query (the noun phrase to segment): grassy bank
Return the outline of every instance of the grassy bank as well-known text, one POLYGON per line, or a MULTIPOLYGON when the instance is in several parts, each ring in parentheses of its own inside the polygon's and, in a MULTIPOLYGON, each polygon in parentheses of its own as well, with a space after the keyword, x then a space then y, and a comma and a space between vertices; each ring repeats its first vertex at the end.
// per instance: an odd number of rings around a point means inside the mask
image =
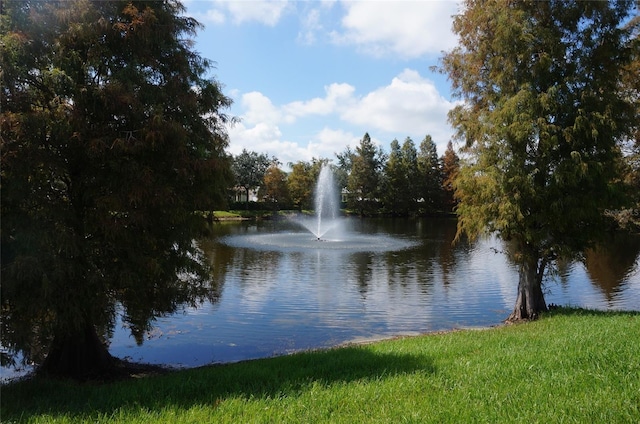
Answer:
MULTIPOLYGON (((232 210, 228 211, 212 211, 215 220, 246 220, 267 219, 271 219, 275 216, 286 216, 299 213, 298 211, 284 210, 275 212, 267 210, 232 210)), ((313 214, 309 210, 302 213, 313 214)))
POLYGON ((103 385, 35 380, 10 384, 1 389, 2 422, 189 422, 243 423, 266 422, 396 423, 409 422, 540 422, 621 423, 640 422, 640 313, 605 313, 577 310, 559 310, 536 322, 485 330, 469 330, 400 339, 221 366, 213 366, 103 385))

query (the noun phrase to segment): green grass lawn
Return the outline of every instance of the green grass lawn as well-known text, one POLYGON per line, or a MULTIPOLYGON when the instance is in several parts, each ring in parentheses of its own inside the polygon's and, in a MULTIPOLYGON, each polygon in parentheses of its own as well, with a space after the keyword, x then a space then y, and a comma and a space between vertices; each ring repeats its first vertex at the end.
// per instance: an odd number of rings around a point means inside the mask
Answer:
MULTIPOLYGON (((232 210, 228 211, 213 211, 214 218, 223 220, 228 219, 250 219, 265 218, 269 218, 274 216, 274 211, 264 210, 232 210)), ((285 215, 299 213, 296 211, 291 211, 286 210, 275 212, 275 215, 285 215)), ((312 214, 307 211, 306 214, 312 214)))
POLYGON ((236 211, 215 211, 213 213, 216 218, 240 218, 242 217, 241 213, 240 213, 236 211))
POLYGON ((167 374, 100 385, 35 379, 1 387, 1 422, 16 422, 249 423, 371 423, 442 422, 640 423, 640 313, 609 313, 563 309, 546 315, 536 322, 484 330, 468 330, 399 339, 273 358, 173 372, 167 374))

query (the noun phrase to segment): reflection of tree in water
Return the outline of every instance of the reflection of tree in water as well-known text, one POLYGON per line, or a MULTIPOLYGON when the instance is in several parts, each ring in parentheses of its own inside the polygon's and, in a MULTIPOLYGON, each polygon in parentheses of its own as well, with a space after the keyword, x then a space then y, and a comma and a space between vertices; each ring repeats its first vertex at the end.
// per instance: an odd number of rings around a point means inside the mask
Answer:
POLYGON ((273 285, 278 279, 278 269, 284 256, 281 252, 262 250, 246 249, 236 249, 234 253, 234 262, 238 264, 242 264, 242 269, 239 269, 239 285, 242 289, 253 288, 260 286, 273 285))
POLYGON ((214 238, 209 238, 199 241, 199 247, 203 250, 205 258, 209 261, 211 276, 208 297, 208 301, 212 304, 217 303, 220 299, 226 276, 229 269, 232 269, 234 261, 234 249, 217 243, 214 238))
POLYGON ((584 263, 590 279, 603 293, 608 301, 614 300, 627 282, 627 279, 633 270, 640 251, 640 237, 624 233, 616 233, 594 248, 588 249, 585 253, 584 263))
POLYGON ((570 282, 569 277, 573 269, 574 265, 574 261, 568 258, 558 258, 555 262, 555 266, 548 266, 545 275, 547 279, 543 281, 546 289, 546 285, 550 279, 564 287, 568 286, 570 282))
POLYGON ((366 299, 369 288, 369 283, 372 279, 373 265, 372 255, 367 252, 355 252, 351 257, 354 265, 353 270, 353 274, 356 280, 357 286, 362 299, 366 299))
MULTIPOLYGON (((182 294, 178 291, 168 291, 166 295, 151 302, 148 297, 142 296, 132 297, 122 301, 123 311, 123 325, 129 329, 138 346, 143 345, 144 340, 154 329, 155 316, 168 316, 188 308, 198 307, 207 302, 212 305, 216 304, 220 299, 226 273, 233 261, 232 250, 216 247, 212 239, 202 239, 197 243, 202 252, 202 258, 210 267, 210 277, 197 287, 197 291, 187 291, 188 295, 182 294), (134 300, 136 303, 134 308, 132 304, 134 300)), ((113 338, 113 324, 109 323, 99 334, 105 334, 107 339, 113 338)))
POLYGON ((404 219, 383 221, 382 224, 389 233, 412 234, 424 241, 417 248, 387 253, 385 259, 390 281, 406 282, 411 280, 406 277, 415 274, 423 277, 416 279, 422 293, 427 293, 440 276, 445 287, 449 285, 455 276, 456 264, 460 261, 461 255, 468 256, 470 250, 470 246, 465 238, 457 243, 453 243, 456 233, 456 220, 445 218, 423 218, 415 220, 404 219))
POLYGON ((441 235, 442 241, 439 245, 440 247, 440 263, 442 270, 443 285, 447 286, 450 284, 451 280, 450 276, 457 268, 458 257, 462 254, 466 258, 468 258, 470 251, 470 245, 468 239, 464 236, 456 242, 454 242, 457 231, 457 224, 455 220, 446 220, 441 222, 440 226, 442 233, 441 235))

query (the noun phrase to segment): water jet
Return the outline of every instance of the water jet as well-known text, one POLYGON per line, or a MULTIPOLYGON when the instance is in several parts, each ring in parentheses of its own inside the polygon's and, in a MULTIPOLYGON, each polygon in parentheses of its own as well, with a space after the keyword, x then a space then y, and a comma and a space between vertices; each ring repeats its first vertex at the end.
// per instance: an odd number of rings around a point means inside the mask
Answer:
POLYGON ((228 237, 223 240, 226 244, 236 247, 244 247, 262 250, 291 251, 314 251, 318 250, 349 251, 365 251, 376 252, 400 250, 416 245, 414 241, 398 238, 383 234, 362 234, 352 231, 349 227, 350 219, 340 215, 340 209, 339 192, 330 165, 324 165, 319 173, 314 196, 315 211, 312 217, 295 216, 290 220, 307 231, 287 232, 279 232, 268 234, 245 235, 228 237))

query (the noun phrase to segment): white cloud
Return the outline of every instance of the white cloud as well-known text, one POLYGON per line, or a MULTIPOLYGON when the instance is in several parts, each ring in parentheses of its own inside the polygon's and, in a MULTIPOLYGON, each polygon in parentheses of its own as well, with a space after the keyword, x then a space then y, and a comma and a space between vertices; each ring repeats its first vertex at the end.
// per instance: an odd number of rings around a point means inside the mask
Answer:
POLYGON ((229 19, 236 24, 241 24, 247 22, 255 22, 269 26, 275 26, 284 14, 293 5, 285 0, 253 0, 249 1, 213 0, 196 2, 191 0, 187 2, 191 16, 203 23, 220 24, 225 22, 229 19))
POLYGON ((229 135, 231 142, 228 151, 235 156, 241 153, 243 149, 250 151, 254 151, 276 157, 285 165, 290 162, 296 162, 300 160, 310 160, 307 149, 294 142, 285 140, 279 126, 272 123, 264 122, 252 126, 248 126, 241 122, 229 129, 229 135))
POLYGON ((213 24, 218 25, 224 23, 226 20, 225 14, 221 11, 217 9, 210 9, 200 12, 196 11, 191 13, 191 16, 201 23, 213 24))
POLYGON ((300 28, 298 34, 298 41, 307 45, 315 43, 319 33, 324 33, 328 32, 325 26, 333 24, 333 20, 326 21, 327 17, 326 15, 333 7, 337 0, 321 0, 323 1, 306 2, 300 11, 300 28))
POLYGON ((346 147, 349 146, 353 149, 360 142, 360 137, 356 136, 350 132, 340 129, 333 129, 325 127, 308 143, 307 148, 312 157, 321 158, 326 158, 335 159, 335 154, 343 152, 346 147))
POLYGON ((239 24, 245 22, 258 22, 270 26, 275 26, 279 21, 285 11, 286 11, 290 4, 284 0, 253 0, 251 1, 225 1, 221 2, 232 16, 234 22, 239 24))
POLYGON ((342 3, 346 13, 342 20, 342 30, 332 33, 335 43, 356 45, 366 52, 375 56, 398 55, 404 58, 415 58, 427 54, 439 53, 444 50, 452 48, 456 42, 456 38, 451 29, 452 17, 458 10, 458 2, 450 0, 430 1, 377 1, 373 2, 357 1, 346 1, 342 3))
POLYGON ((302 101, 294 101, 282 107, 286 114, 294 117, 298 117, 308 115, 327 115, 332 113, 339 109, 344 109, 348 104, 352 103, 355 88, 349 84, 343 83, 334 83, 324 87, 326 96, 322 98, 317 97, 310 100, 302 101))
POLYGON ((260 123, 253 126, 246 126, 242 123, 238 123, 228 131, 231 141, 229 151, 233 156, 241 153, 243 149, 264 153, 270 156, 276 156, 286 170, 288 163, 294 163, 300 161, 309 161, 313 158, 327 158, 334 159, 336 153, 342 152, 348 144, 354 148, 360 139, 347 131, 324 128, 317 135, 312 135, 306 145, 283 139, 279 126, 271 123, 260 123))
POLYGON ((355 147, 366 130, 376 144, 383 146, 395 137, 401 141, 409 135, 417 145, 427 133, 433 137, 442 153, 451 133, 447 120, 447 112, 455 105, 440 94, 432 81, 423 77, 415 70, 405 69, 387 85, 378 88, 363 96, 357 96, 355 87, 345 83, 334 83, 325 87, 325 96, 291 102, 283 105, 276 105, 265 95, 256 91, 243 94, 240 100, 241 110, 241 122, 233 127, 229 132, 232 147, 229 151, 234 155, 240 153, 243 148, 276 156, 284 164, 301 160, 308 161, 314 157, 334 158, 334 154, 342 152, 348 146, 355 147), (384 132, 384 138, 376 133, 384 132), (323 121, 318 123, 319 116, 323 121))
POLYGON ((304 44, 314 44, 319 35, 328 36, 337 44, 352 45, 366 53, 378 56, 398 56, 405 59, 417 58, 427 54, 438 54, 455 46, 456 38, 451 29, 454 14, 459 12, 460 2, 456 0, 372 1, 341 1, 342 9, 334 7, 338 0, 327 0, 312 2, 293 2, 285 0, 207 0, 198 1, 187 0, 189 14, 205 24, 220 24, 230 21, 237 25, 253 22, 272 27, 277 26, 288 12, 298 13, 299 19, 298 41, 304 44), (335 14, 339 10, 341 17, 335 14))
POLYGON ((439 144, 444 145, 449 139, 450 132, 447 123, 447 113, 455 104, 444 98, 438 91, 434 83, 428 79, 422 77, 416 70, 406 69, 393 79, 389 85, 383 86, 361 97, 356 96, 356 88, 346 83, 335 83, 325 87, 325 96, 288 103, 281 108, 287 124, 311 115, 324 116, 335 115, 345 122, 366 128, 370 131, 381 130, 389 133, 416 134, 423 136, 429 133, 439 144))
MULTIPOLYGON (((447 122, 447 113, 455 104, 449 101, 440 95, 434 83, 428 79, 421 77, 416 70, 405 69, 402 73, 393 79, 390 84, 372 91, 342 113, 342 119, 348 122, 393 133, 407 134, 431 135, 438 144, 443 145, 448 141, 450 132, 447 122)), ((422 140, 413 140, 417 143, 422 140)))
POLYGON ((261 93, 256 91, 253 91, 242 95, 241 104, 246 113, 242 117, 243 121, 251 124, 268 123, 278 123, 282 119, 282 114, 278 108, 274 106, 270 99, 261 93))
POLYGON ((237 135, 236 140, 245 146, 249 146, 253 144, 258 143, 262 146, 279 142, 282 137, 282 133, 277 125, 273 125, 265 122, 266 123, 259 123, 251 127, 246 127, 241 123, 238 125, 231 131, 232 135, 237 135))
POLYGON ((320 22, 320 18, 321 18, 319 9, 312 9, 300 18, 300 24, 301 27, 298 36, 298 41, 304 44, 313 44, 316 40, 316 33, 324 28, 320 22))

